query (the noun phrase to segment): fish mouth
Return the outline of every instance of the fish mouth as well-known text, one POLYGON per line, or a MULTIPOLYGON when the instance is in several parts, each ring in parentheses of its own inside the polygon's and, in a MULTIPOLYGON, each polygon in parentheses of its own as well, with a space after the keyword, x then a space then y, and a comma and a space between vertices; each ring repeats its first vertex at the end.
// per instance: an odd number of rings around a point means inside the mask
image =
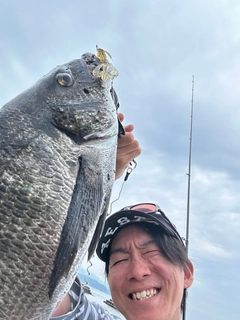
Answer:
POLYGON ((95 132, 88 134, 84 136, 83 137, 83 141, 87 142, 95 140, 99 140, 103 141, 108 139, 116 135, 115 131, 114 133, 112 128, 110 128, 100 132, 95 132))
POLYGON ((92 132, 87 134, 83 133, 74 133, 66 128, 62 128, 58 126, 54 123, 52 123, 58 130, 67 136, 73 141, 77 144, 91 143, 92 142, 93 144, 100 143, 109 139, 117 135, 113 127, 111 127, 105 130, 92 132))
POLYGON ((159 288, 153 288, 149 289, 141 291, 136 292, 129 294, 129 298, 132 300, 145 300, 153 297, 161 291, 161 289, 159 288))

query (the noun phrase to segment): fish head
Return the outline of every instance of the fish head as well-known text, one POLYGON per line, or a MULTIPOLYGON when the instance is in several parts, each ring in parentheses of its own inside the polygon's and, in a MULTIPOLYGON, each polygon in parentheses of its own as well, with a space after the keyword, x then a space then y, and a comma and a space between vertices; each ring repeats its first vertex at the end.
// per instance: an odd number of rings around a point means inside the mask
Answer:
POLYGON ((115 135, 118 130, 117 123, 117 115, 118 101, 116 101, 116 94, 113 88, 112 82, 112 78, 108 77, 104 80, 99 76, 93 75, 93 72, 101 63, 98 57, 93 54, 86 53, 80 59, 76 59, 70 62, 57 67, 45 76, 37 83, 38 89, 37 97, 46 100, 44 104, 48 111, 52 124, 59 130, 67 135, 76 142, 81 144, 87 141, 94 140, 98 140, 101 138, 108 138, 115 135))

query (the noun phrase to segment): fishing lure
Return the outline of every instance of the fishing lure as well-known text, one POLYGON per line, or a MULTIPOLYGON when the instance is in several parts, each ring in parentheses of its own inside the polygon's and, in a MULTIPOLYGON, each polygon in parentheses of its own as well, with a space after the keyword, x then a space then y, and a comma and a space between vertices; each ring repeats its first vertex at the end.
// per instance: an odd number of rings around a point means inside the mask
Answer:
POLYGON ((112 59, 110 53, 96 46, 97 52, 97 56, 99 59, 101 63, 92 71, 93 76, 100 77, 103 81, 107 81, 109 78, 112 79, 116 78, 118 76, 118 72, 116 68, 108 61, 107 56, 111 59, 112 59))

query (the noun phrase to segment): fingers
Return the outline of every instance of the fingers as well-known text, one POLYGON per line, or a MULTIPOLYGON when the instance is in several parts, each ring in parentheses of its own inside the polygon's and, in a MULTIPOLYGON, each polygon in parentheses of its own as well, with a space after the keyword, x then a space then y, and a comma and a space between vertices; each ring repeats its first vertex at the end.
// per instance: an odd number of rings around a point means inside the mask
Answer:
POLYGON ((116 170, 115 179, 117 179, 121 177, 127 168, 129 164, 130 160, 131 161, 141 154, 141 149, 139 146, 138 142, 135 143, 136 148, 130 152, 126 154, 121 154, 117 156, 116 163, 116 170))
POLYGON ((126 134, 125 135, 120 137, 118 140, 118 149, 120 148, 124 148, 124 147, 129 145, 135 140, 134 136, 132 132, 126 132, 126 134))
POLYGON ((141 149, 139 143, 134 137, 132 133, 127 133, 126 135, 120 138, 119 137, 118 144, 117 152, 116 165, 116 179, 118 179, 124 172, 128 166, 130 161, 131 161, 137 157, 141 154, 141 149))
MULTIPOLYGON (((129 124, 129 125, 124 126, 125 132, 131 132, 135 129, 134 128, 133 124, 129 124)), ((122 123, 124 119, 124 115, 122 113, 118 113, 118 118, 122 123)))
POLYGON ((118 113, 118 119, 122 122, 124 119, 124 115, 122 113, 118 113))
POLYGON ((134 140, 131 144, 126 146, 123 148, 119 148, 117 151, 117 162, 118 160, 120 165, 121 163, 124 168, 125 168, 128 166, 129 162, 141 154, 141 149, 138 141, 136 140, 134 140))
POLYGON ((128 124, 130 125, 124 126, 125 132, 132 132, 134 130, 134 126, 132 124, 128 124))
MULTIPOLYGON (((118 179, 124 172, 128 166, 130 161, 137 157, 141 154, 141 149, 139 143, 135 138, 133 134, 134 126, 130 124, 124 127, 126 134, 122 136, 118 139, 117 153, 116 164, 116 179, 118 179)), ((124 120, 124 116, 121 112, 120 114, 119 112, 118 117, 121 122, 124 120)))

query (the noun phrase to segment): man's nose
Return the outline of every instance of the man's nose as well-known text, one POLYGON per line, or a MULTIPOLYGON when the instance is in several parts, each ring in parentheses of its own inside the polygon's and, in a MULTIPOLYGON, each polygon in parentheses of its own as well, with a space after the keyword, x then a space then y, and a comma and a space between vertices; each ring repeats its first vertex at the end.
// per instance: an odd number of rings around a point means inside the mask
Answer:
POLYGON ((142 257, 139 257, 132 259, 129 270, 128 275, 128 280, 140 280, 145 277, 151 274, 151 272, 148 261, 146 260, 142 257))

